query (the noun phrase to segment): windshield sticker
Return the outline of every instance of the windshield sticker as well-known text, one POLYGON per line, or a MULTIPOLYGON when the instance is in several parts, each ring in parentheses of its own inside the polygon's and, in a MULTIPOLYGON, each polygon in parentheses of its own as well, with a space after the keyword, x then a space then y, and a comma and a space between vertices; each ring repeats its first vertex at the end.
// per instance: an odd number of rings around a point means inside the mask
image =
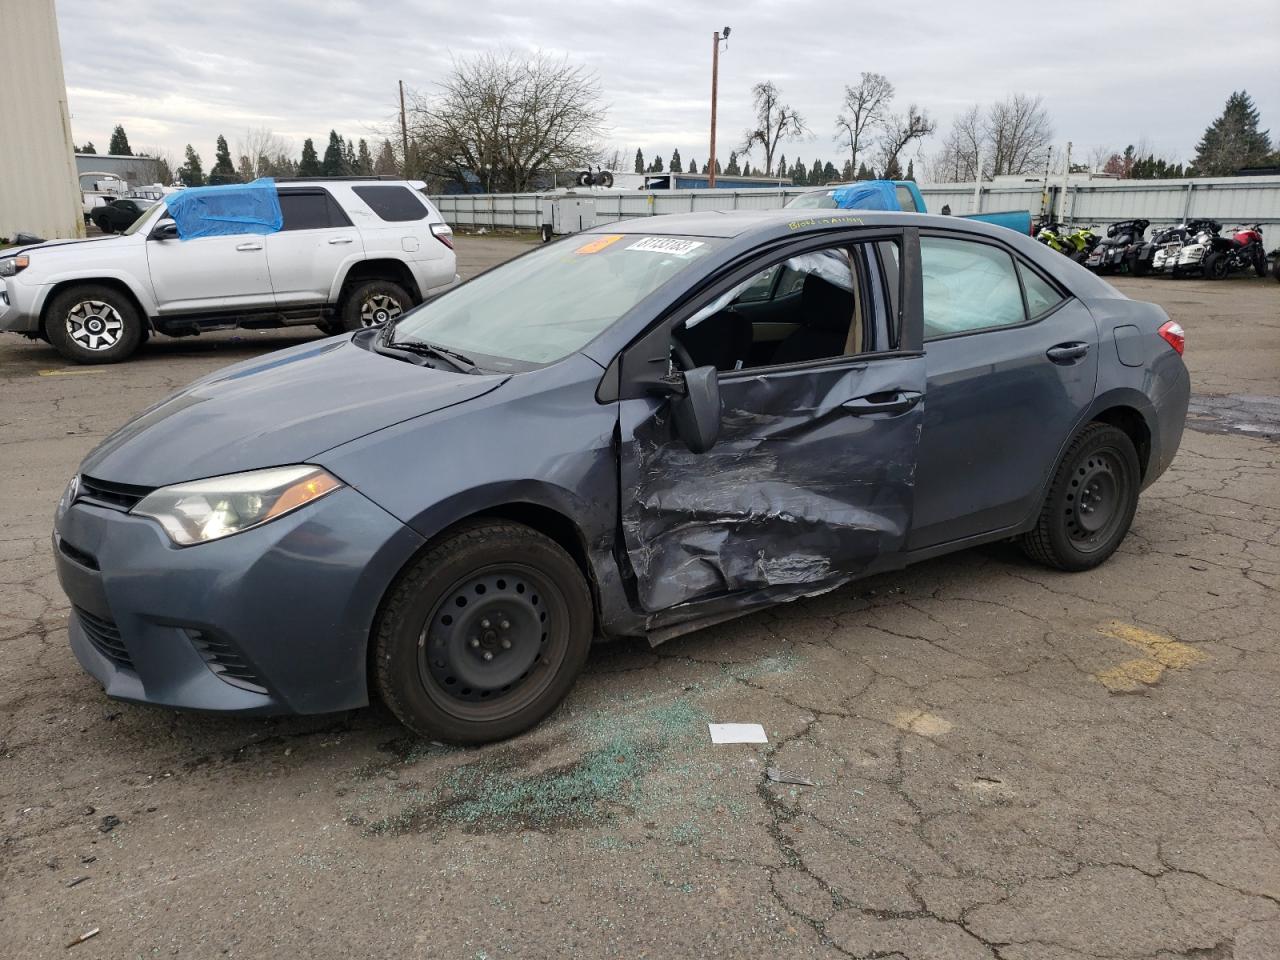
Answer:
POLYGON ((704 242, 666 237, 646 237, 630 245, 625 249, 633 251, 650 252, 683 256, 704 245, 704 242))
POLYGON ((581 255, 595 254, 622 239, 624 235, 606 235, 593 240, 576 250, 575 253, 581 255))

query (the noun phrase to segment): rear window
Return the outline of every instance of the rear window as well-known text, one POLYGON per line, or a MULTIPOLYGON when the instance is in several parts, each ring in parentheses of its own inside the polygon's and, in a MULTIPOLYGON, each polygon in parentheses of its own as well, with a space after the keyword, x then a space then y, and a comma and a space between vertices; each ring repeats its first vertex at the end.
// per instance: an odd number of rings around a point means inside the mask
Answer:
POLYGON ((390 222, 401 222, 421 220, 427 216, 429 210, 416 195, 407 187, 396 185, 369 185, 353 187, 353 192, 368 205, 380 219, 390 222))

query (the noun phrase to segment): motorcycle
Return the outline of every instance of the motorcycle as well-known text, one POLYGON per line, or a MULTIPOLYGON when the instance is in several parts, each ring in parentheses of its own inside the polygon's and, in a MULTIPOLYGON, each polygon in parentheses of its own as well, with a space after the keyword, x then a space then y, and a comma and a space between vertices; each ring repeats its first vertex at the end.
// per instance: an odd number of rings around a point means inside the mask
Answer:
POLYGON ((1152 258, 1152 271, 1158 273, 1166 273, 1175 277, 1192 272, 1202 273, 1202 263, 1209 249, 1209 242, 1221 229, 1221 225, 1216 221, 1205 219, 1197 219, 1175 226, 1168 231, 1170 236, 1156 249, 1152 258))
POLYGON ((1079 228, 1069 233, 1056 221, 1046 219, 1039 222, 1036 239, 1079 263, 1084 263, 1099 238, 1086 228, 1079 228))
POLYGON ((1237 229, 1232 238, 1213 236, 1209 241, 1209 249, 1203 261, 1203 271, 1205 279, 1218 280, 1225 279, 1232 271, 1252 268, 1258 277, 1265 277, 1267 270, 1267 255, 1263 245, 1262 228, 1260 223, 1237 229))
POLYGON ((1139 275, 1146 272, 1144 267, 1149 267, 1149 260, 1141 264, 1138 259, 1139 249, 1145 246, 1145 233, 1150 221, 1144 219, 1133 219, 1113 223, 1107 228, 1105 237, 1097 242, 1085 261, 1086 267, 1099 273, 1115 273, 1123 266, 1130 274, 1139 275))

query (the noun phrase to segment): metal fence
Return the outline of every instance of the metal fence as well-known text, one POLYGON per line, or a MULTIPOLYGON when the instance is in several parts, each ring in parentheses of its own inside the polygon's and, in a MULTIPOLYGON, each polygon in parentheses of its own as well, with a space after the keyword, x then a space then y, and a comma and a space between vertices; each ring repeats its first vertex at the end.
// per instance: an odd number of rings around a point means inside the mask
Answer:
MULTIPOLYGON (((1280 176, 1143 181, 1096 180, 1073 182, 1066 188, 1051 183, 1049 199, 1055 212, 1068 223, 1098 227, 1123 219, 1143 217, 1155 224, 1180 222, 1188 218, 1213 218, 1225 224, 1262 223, 1269 247, 1280 240, 1280 176)), ((596 223, 665 214, 738 209, 774 209, 811 188, 795 187, 781 189, 640 191, 593 190, 585 193, 594 199, 596 223)), ((431 199, 453 227, 522 230, 537 230, 542 224, 542 199, 555 193, 432 195, 431 199)), ((1038 216, 1043 200, 1042 184, 984 184, 978 192, 973 183, 920 185, 929 211, 938 213, 946 204, 954 214, 1025 209, 1038 216)))

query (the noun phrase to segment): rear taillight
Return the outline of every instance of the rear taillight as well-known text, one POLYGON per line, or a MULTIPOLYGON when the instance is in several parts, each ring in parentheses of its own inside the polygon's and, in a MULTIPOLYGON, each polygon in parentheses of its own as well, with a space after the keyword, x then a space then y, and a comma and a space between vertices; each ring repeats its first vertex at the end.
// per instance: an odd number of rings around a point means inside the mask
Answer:
POLYGON ((453 250, 454 246, 452 235, 452 228, 446 223, 441 222, 430 224, 431 233, 442 243, 449 248, 453 250))
POLYGON ((1158 335, 1163 339, 1180 355, 1184 353, 1185 339, 1184 330, 1178 322, 1170 320, 1163 324, 1158 331, 1158 335))

